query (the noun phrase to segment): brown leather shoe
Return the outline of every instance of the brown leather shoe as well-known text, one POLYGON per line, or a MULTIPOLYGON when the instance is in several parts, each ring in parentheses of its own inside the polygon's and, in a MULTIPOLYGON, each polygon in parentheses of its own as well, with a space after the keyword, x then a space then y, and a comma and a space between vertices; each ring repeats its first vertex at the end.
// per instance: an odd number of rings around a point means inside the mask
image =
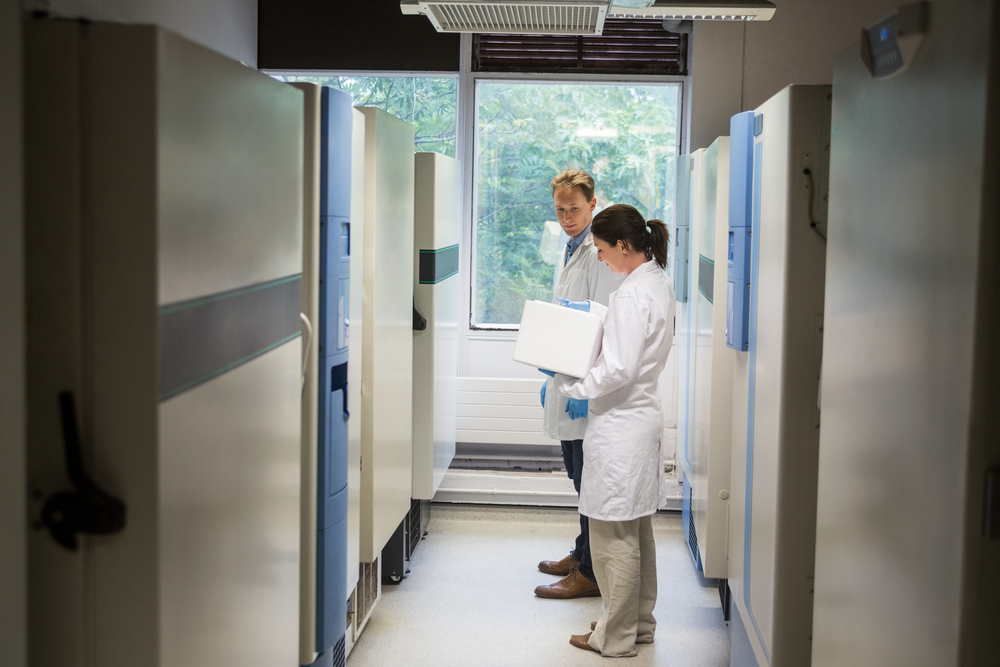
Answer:
POLYGON ((589 644, 589 639, 592 633, 588 633, 583 635, 572 635, 570 639, 570 644, 581 649, 593 651, 600 653, 589 644))
POLYGON ((571 570, 579 567, 579 562, 571 553, 559 561, 543 561, 538 564, 538 569, 543 572, 561 576, 565 576, 569 574, 571 570))
POLYGON ((570 599, 584 597, 599 597, 601 594, 597 583, 589 580, 578 571, 575 567, 566 577, 552 584, 536 587, 535 592, 537 597, 556 599, 570 599))

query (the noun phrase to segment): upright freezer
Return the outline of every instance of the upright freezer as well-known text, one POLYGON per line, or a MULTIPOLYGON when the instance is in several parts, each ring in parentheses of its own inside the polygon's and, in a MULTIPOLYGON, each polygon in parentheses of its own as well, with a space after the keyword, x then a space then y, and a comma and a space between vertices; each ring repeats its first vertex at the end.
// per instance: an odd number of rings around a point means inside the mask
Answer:
POLYGON ((374 562, 411 507, 413 471, 413 398, 414 134, 414 127, 378 108, 359 108, 365 119, 364 241, 363 260, 362 406, 360 559, 364 564, 374 562))
MULTIPOLYGON (((817 468, 819 441, 819 379, 823 332, 827 179, 829 159, 831 87, 795 85, 785 88, 753 112, 753 123, 748 132, 732 131, 731 157, 752 153, 750 260, 747 273, 736 277, 736 285, 750 284, 748 352, 734 351, 729 551, 729 582, 732 595, 732 666, 808 667, 810 658, 817 468), (736 141, 750 144, 738 151, 736 141)), ((739 164, 732 165, 731 178, 739 178, 739 164)), ((728 296, 730 306, 737 302, 735 289, 728 296)))
POLYGON ((1000 96, 1000 11, 995 3, 956 0, 908 5, 865 30, 860 43, 847 48, 835 59, 823 376, 816 548, 816 578, 812 660, 815 667, 867 664, 948 667, 997 664, 1000 645, 1000 441, 995 434, 1000 373, 997 335, 1000 253, 1000 145, 1000 96))
POLYGON ((732 417, 733 351, 726 346, 726 279, 727 275, 729 172, 730 143, 728 137, 719 137, 704 153, 701 162, 701 211, 698 229, 698 254, 692 257, 694 281, 690 304, 694 365, 693 393, 687 399, 693 404, 691 437, 688 447, 691 471, 686 477, 690 487, 690 507, 699 562, 706 577, 720 579, 728 578, 727 544, 732 417))
POLYGON ((299 601, 303 126, 303 93, 243 65, 156 27, 34 19, 26 21, 26 151, 28 335, 29 480, 38 497, 34 511, 49 528, 30 533, 30 661, 36 665, 169 666, 228 664, 266 667, 297 664, 299 601), (118 520, 90 522, 86 516, 97 500, 106 506, 124 505, 118 520), (64 445, 81 454, 66 460, 64 445))
POLYGON ((307 339, 304 349, 302 471, 302 553, 300 625, 300 665, 342 665, 346 658, 345 636, 349 579, 348 568, 348 333, 350 300, 351 164, 353 113, 351 96, 343 92, 309 83, 296 83, 305 96, 305 171, 308 176, 304 192, 303 318, 307 339))
POLYGON ((455 454, 461 284, 459 276, 461 224, 461 173, 459 160, 436 153, 420 152, 415 154, 414 273, 414 306, 426 322, 426 328, 413 332, 413 499, 433 499, 455 454))

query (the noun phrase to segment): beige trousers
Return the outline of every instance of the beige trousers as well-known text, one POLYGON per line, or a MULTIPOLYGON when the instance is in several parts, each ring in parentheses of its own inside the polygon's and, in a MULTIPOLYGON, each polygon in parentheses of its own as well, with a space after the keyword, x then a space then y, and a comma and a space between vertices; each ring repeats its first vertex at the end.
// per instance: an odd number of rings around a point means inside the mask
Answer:
POLYGON ((636 643, 652 643, 656 625, 652 612, 656 603, 657 589, 655 545, 650 515, 629 521, 611 522, 590 519, 591 551, 594 571, 602 596, 603 610, 589 641, 590 646, 609 657, 628 657, 637 655, 636 643))

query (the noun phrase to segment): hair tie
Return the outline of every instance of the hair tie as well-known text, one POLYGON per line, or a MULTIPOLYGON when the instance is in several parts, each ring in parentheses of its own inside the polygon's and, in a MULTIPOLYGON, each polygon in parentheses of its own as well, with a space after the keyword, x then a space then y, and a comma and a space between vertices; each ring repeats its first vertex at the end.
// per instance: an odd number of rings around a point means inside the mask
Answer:
POLYGON ((651 229, 649 225, 647 224, 645 227, 647 233, 651 233, 651 229))

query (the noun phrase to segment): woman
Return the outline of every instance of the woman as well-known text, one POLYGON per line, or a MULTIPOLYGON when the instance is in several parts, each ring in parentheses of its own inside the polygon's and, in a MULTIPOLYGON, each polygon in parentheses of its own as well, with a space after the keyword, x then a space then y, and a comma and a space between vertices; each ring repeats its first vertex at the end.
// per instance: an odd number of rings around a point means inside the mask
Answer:
POLYGON ((600 260, 626 277, 611 298, 605 318, 602 351, 592 371, 581 379, 555 374, 555 385, 564 396, 590 400, 591 421, 585 436, 584 463, 579 510, 590 519, 591 545, 594 570, 603 600, 603 614, 591 633, 571 637, 574 646, 599 652, 605 656, 634 656, 637 643, 652 643, 656 623, 652 613, 656 598, 655 546, 650 519, 660 504, 663 475, 661 444, 662 421, 658 382, 672 344, 675 304, 672 282, 665 272, 669 235, 662 220, 645 221, 635 207, 615 204, 593 218, 592 231, 600 260))

